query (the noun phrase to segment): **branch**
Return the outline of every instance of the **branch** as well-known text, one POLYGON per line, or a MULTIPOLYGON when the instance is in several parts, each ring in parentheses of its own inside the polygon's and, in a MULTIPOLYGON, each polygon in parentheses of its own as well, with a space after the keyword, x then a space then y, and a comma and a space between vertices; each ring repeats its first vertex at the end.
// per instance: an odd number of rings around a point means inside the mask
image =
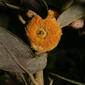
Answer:
POLYGON ((50 84, 48 85, 53 85, 53 78, 52 80, 49 76, 48 80, 49 78, 50 84))
POLYGON ((38 81, 39 85, 44 85, 44 81, 43 74, 43 70, 41 71, 36 73, 36 77, 38 81))
POLYGON ((85 85, 84 83, 78 82, 74 80, 69 79, 65 77, 61 76, 57 74, 51 73, 49 73, 49 74, 58 78, 66 81, 77 85, 85 85))

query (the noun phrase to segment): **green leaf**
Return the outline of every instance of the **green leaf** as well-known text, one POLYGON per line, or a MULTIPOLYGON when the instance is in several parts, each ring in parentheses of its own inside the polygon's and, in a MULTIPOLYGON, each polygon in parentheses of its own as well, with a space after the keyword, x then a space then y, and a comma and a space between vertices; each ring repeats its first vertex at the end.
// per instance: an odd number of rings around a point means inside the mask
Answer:
POLYGON ((40 57, 34 57, 32 52, 28 45, 27 45, 21 40, 11 33, 5 29, 2 29, 2 27, 0 27, 0 69, 12 72, 22 72, 26 71, 35 73, 36 72, 41 70, 45 68, 47 60, 47 59, 46 55, 40 55, 40 57))
POLYGON ((59 16, 57 20, 59 23, 61 27, 62 28, 68 25, 74 21, 84 16, 85 16, 85 7, 83 5, 79 4, 76 4, 72 6, 65 11, 59 16))

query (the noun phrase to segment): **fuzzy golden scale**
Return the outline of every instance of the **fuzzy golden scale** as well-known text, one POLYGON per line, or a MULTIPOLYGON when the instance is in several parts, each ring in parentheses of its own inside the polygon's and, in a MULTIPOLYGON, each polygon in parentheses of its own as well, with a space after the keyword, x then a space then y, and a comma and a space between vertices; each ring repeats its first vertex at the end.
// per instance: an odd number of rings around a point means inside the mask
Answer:
POLYGON ((60 26, 56 20, 55 16, 55 12, 51 10, 49 10, 48 13, 48 15, 46 19, 43 19, 38 15, 37 14, 35 15, 34 16, 30 22, 26 27, 26 34, 30 41, 32 48, 40 53, 51 51, 53 49, 57 46, 61 38, 62 32, 61 28, 60 27, 60 26))

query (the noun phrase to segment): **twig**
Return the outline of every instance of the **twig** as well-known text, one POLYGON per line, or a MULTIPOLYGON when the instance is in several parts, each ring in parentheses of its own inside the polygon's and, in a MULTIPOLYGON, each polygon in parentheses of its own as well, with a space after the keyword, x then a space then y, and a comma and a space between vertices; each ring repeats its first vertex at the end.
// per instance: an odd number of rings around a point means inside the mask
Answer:
POLYGON ((48 85, 53 85, 53 78, 52 80, 49 76, 48 80, 49 78, 50 84, 48 85))
POLYGON ((77 85, 85 85, 85 84, 74 80, 69 79, 65 77, 61 76, 57 74, 51 73, 49 73, 49 74, 58 78, 66 81, 77 85))
MULTIPOLYGON (((36 78, 38 81, 39 85, 44 85, 44 79, 43 74, 43 70, 36 73, 36 78)), ((46 53, 37 54, 40 52, 36 52, 36 57, 41 57, 39 56, 44 57, 42 56, 46 57, 49 55, 46 53)))
POLYGON ((18 10, 22 10, 20 7, 13 5, 3 1, 1 1, 1 3, 10 8, 12 8, 18 10))
POLYGON ((44 85, 44 81, 43 74, 43 70, 41 71, 36 73, 36 77, 38 81, 39 85, 44 85))
POLYGON ((23 80, 25 84, 25 85, 29 85, 28 84, 23 74, 24 73, 19 73, 20 76, 23 80))
POLYGON ((21 15, 18 15, 18 17, 22 24, 26 24, 26 22, 22 17, 21 15))
POLYGON ((70 0, 70 2, 68 2, 62 7, 62 11, 65 11, 67 9, 73 4, 74 0, 70 0))

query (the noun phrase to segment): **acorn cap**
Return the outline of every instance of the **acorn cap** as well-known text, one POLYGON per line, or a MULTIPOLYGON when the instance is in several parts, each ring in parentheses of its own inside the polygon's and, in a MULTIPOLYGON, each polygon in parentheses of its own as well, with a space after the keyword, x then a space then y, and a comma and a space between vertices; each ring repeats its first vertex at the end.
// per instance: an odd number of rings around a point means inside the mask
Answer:
POLYGON ((36 14, 28 24, 26 27, 26 34, 30 41, 32 48, 37 51, 41 53, 50 51, 55 48, 58 44, 61 38, 62 32, 62 28, 61 30, 60 26, 56 20, 55 16, 56 16, 54 11, 50 10, 48 11, 48 15, 46 19, 42 19, 39 15, 36 14))

